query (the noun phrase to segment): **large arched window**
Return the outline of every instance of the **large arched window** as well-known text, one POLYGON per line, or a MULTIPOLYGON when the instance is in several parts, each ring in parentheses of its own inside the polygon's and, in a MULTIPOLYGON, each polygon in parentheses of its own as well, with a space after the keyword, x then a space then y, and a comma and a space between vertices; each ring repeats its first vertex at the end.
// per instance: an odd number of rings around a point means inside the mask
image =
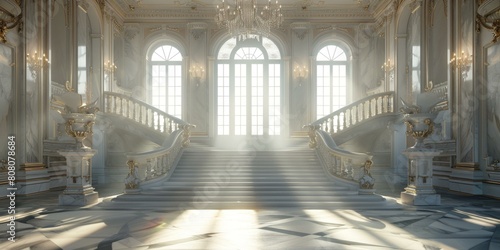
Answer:
POLYGON ((348 70, 348 58, 345 51, 341 47, 334 45, 327 45, 320 49, 316 56, 316 94, 317 98, 316 111, 317 119, 321 118, 342 107, 347 104, 347 94, 348 70))
POLYGON ((217 100, 216 119, 217 135, 281 135, 281 95, 282 66, 280 50, 272 40, 264 37, 260 39, 247 39, 239 42, 236 38, 228 39, 220 48, 217 56, 216 89, 217 100))
POLYGON ((182 118, 182 62, 183 58, 182 55, 178 49, 169 45, 163 45, 156 48, 151 55, 149 64, 151 75, 151 104, 156 107, 178 118, 182 118))

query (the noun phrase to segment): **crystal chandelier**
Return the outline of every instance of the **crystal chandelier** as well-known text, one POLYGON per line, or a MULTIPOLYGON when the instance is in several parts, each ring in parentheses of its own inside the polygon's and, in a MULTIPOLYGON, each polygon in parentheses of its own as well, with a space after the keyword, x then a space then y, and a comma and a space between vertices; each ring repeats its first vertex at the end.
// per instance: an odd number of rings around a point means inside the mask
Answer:
POLYGON ((275 4, 271 4, 271 0, 259 11, 256 5, 256 0, 235 0, 235 3, 234 7, 222 0, 222 5, 217 5, 217 14, 215 18, 217 25, 221 28, 227 28, 230 35, 236 37, 240 40, 243 40, 254 37, 259 38, 255 35, 269 36, 270 34, 271 28, 279 28, 283 21, 283 16, 281 12, 281 7, 276 0, 275 4))

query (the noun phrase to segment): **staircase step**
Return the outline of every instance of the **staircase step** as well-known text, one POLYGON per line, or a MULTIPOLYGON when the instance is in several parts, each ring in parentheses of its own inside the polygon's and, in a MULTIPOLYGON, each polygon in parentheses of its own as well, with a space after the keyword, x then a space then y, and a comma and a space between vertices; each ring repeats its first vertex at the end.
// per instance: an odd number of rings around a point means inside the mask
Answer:
POLYGON ((386 200, 380 196, 370 195, 369 199, 367 195, 365 200, 346 201, 342 200, 324 202, 304 201, 300 202, 292 201, 264 201, 240 202, 236 201, 214 202, 184 202, 152 201, 145 202, 129 201, 116 201, 101 203, 101 208, 105 209, 120 210, 155 210, 159 211, 172 210, 201 209, 262 209, 285 208, 316 209, 363 208, 382 208, 387 207, 386 200))
POLYGON ((127 194, 116 197, 103 205, 120 209, 126 207, 156 209, 183 209, 192 208, 215 209, 251 209, 279 207, 321 208, 350 207, 364 207, 383 206, 385 199, 377 195, 358 195, 358 190, 354 191, 339 185, 327 178, 313 150, 274 151, 227 151, 213 150, 205 145, 202 149, 185 151, 169 179, 162 184, 143 190, 138 194, 127 194))

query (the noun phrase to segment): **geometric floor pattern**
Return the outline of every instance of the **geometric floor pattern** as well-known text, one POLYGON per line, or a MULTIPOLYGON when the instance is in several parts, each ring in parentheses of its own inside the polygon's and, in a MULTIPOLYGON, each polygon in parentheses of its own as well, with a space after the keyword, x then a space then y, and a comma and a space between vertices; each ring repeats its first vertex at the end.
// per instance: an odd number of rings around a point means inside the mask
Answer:
MULTIPOLYGON (((318 209, 238 210, 192 210, 170 211, 126 210, 113 211, 101 209, 96 205, 79 208, 57 206, 57 192, 29 197, 20 197, 18 202, 16 226, 16 243, 7 241, 6 226, 8 215, 4 212, 0 213, 1 230, 0 235, 0 249, 204 249, 264 249, 268 250, 277 249, 457 249, 500 249, 500 201, 484 197, 467 197, 450 194, 442 194, 442 206, 411 206, 401 205, 396 208, 378 210, 368 209, 318 209)), ((1 205, 6 207, 7 200, 0 200, 1 205)), ((393 198, 386 196, 389 200, 398 201, 397 195, 393 198)))

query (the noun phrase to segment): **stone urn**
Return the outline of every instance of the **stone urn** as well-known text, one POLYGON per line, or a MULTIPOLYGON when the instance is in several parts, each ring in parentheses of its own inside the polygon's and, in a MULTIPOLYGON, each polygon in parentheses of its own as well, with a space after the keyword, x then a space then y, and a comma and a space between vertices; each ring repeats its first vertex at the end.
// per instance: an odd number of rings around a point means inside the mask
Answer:
POLYGON ((429 113, 416 113, 412 114, 404 114, 404 123, 406 124, 407 128, 406 134, 413 137, 415 140, 415 144, 410 148, 415 149, 422 149, 426 148, 424 144, 424 140, 434 132, 434 123, 433 121, 436 115, 429 113))
POLYGON ((92 128, 95 122, 95 114, 77 113, 69 113, 61 116, 66 120, 65 127, 66 133, 75 139, 77 143, 76 148, 85 150, 90 148, 84 144, 84 140, 93 133, 92 128))

